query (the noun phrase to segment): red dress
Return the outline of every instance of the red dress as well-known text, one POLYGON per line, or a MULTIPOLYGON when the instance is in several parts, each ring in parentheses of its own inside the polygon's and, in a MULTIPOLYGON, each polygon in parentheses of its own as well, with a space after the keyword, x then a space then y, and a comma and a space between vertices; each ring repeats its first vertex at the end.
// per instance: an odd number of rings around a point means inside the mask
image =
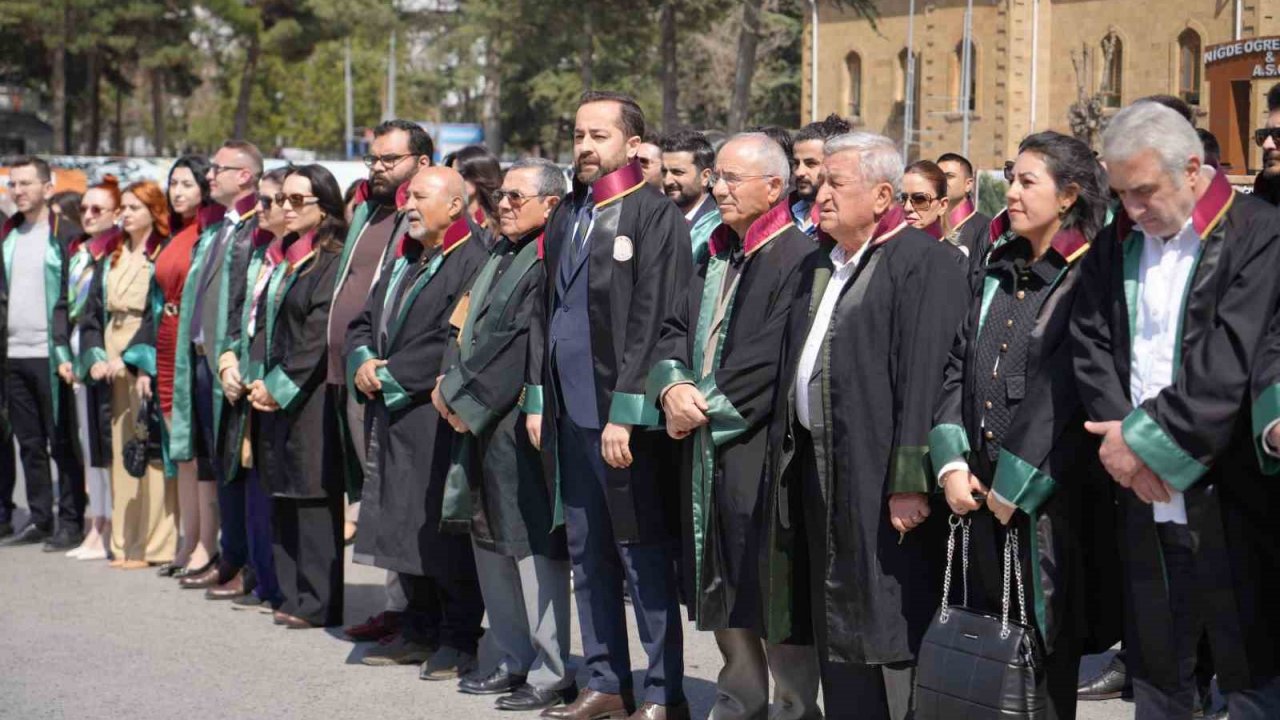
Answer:
POLYGON ((157 392, 163 413, 167 416, 171 413, 174 387, 175 352, 179 325, 179 311, 186 279, 190 269, 195 246, 203 229, 220 220, 225 209, 218 204, 201 209, 197 222, 189 222, 161 251, 155 261, 154 279, 164 298, 164 308, 156 325, 156 349, 157 392))

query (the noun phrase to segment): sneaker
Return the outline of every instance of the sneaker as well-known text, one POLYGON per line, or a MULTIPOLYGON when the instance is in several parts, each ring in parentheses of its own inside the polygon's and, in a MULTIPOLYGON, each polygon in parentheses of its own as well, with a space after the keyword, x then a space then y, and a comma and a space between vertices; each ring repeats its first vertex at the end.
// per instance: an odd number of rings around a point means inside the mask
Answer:
POLYGON ((401 627, 402 613, 389 611, 385 611, 367 619, 364 623, 343 629, 345 634, 352 641, 361 642, 378 640, 396 635, 401 627))
POLYGON ((421 664, 431 658, 436 648, 406 640, 401 634, 395 634, 368 651, 361 661, 364 665, 375 666, 383 666, 421 664))
POLYGON ((420 672, 420 680, 439 681, 454 680, 473 671, 476 665, 476 658, 474 654, 447 647, 440 647, 422 666, 420 672))

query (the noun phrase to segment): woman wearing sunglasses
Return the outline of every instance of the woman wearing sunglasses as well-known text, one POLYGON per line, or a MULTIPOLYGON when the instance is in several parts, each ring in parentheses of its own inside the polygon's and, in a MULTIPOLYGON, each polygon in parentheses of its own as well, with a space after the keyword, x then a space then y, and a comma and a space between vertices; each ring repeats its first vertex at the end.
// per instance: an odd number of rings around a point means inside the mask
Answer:
POLYGON ((151 300, 155 258, 169 233, 168 208, 164 191, 153 181, 141 181, 129 185, 122 194, 120 223, 123 233, 96 275, 94 297, 103 303, 103 313, 91 313, 82 335, 82 344, 92 347, 97 359, 90 369, 92 379, 109 384, 111 392, 113 532, 112 545, 121 547, 111 566, 128 570, 172 562, 177 545, 176 498, 166 483, 160 457, 147 459, 142 477, 134 477, 125 468, 123 448, 133 440, 148 448, 159 438, 159 427, 144 404, 151 392, 135 379, 125 356, 135 349, 134 341, 143 324, 144 313, 151 300))
MULTIPOLYGON (((89 369, 98 356, 87 347, 82 348, 81 332, 90 312, 102 313, 101 303, 91 301, 91 290, 102 259, 119 239, 121 232, 116 226, 120 213, 121 192, 115 176, 108 175, 99 183, 89 188, 81 200, 81 221, 86 235, 70 244, 67 278, 68 313, 71 329, 70 346, 77 359, 76 368, 78 378, 83 383, 89 379, 89 369)), ((87 532, 81 544, 65 556, 82 560, 100 560, 120 551, 121 547, 112 547, 110 470, 111 460, 110 390, 99 383, 75 384, 74 391, 81 455, 85 463, 86 490, 88 501, 85 522, 87 532)))
POLYGON ((940 240, 947 236, 949 229, 946 225, 946 215, 949 204, 947 192, 947 180, 945 174, 934 162, 922 160, 911 164, 905 169, 898 199, 903 208, 908 223, 940 240))
MULTIPOLYGON (((1087 145, 1057 132, 1042 132, 1023 139, 1006 196, 1008 211, 991 222, 992 244, 981 289, 953 347, 945 374, 929 446, 933 470, 952 511, 968 524, 968 578, 955 578, 952 587, 966 587, 969 608, 998 614, 1010 589, 1002 556, 1005 546, 1013 547, 1020 572, 1012 575, 1013 594, 1025 596, 1025 622, 1036 629, 1045 649, 1049 718, 1074 718, 1079 659, 1088 637, 1106 636, 1105 624, 1086 621, 1085 588, 1103 576, 1085 557, 1085 541, 1095 534, 1082 524, 1092 518, 1109 527, 1108 480, 1097 461, 1097 442, 1084 430, 1085 413, 1074 382, 1069 322, 1078 286, 1081 262, 1102 226, 1108 200, 1106 177, 1087 145)), ((1009 615, 1018 619, 1016 603, 1009 615)))
POLYGON ((342 622, 343 596, 342 513, 345 488, 336 423, 336 386, 327 386, 328 319, 341 249, 346 233, 342 193, 331 173, 320 165, 305 165, 290 172, 274 202, 283 203, 286 233, 281 246, 282 253, 256 303, 255 320, 262 330, 253 334, 249 348, 250 362, 262 368, 262 376, 246 385, 252 410, 249 419, 254 464, 272 500, 273 558, 282 601, 274 616, 276 623, 294 629, 336 625, 342 622))

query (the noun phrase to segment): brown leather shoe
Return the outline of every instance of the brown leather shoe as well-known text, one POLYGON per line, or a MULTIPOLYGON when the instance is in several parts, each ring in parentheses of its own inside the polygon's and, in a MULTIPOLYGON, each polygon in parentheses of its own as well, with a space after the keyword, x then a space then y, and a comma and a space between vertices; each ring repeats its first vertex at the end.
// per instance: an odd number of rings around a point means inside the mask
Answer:
POLYGON ((273 617, 275 624, 284 626, 288 629, 311 629, 317 626, 304 619, 281 612, 277 610, 273 612, 273 617))
POLYGON ((205 572, 192 576, 185 577, 179 580, 180 587, 184 589, 207 589, 218 585, 222 582, 219 568, 216 565, 205 572))
POLYGON ((631 693, 619 694, 608 694, 586 688, 571 705, 549 708, 540 713, 542 717, 558 720, 626 720, 630 712, 629 708, 634 707, 634 701, 631 693))
POLYGON ((240 570, 229 581, 209 588, 205 594, 205 598, 209 600, 230 600, 245 595, 244 571, 240 570))
POLYGON ((687 702, 674 706, 667 706, 646 702, 630 716, 629 720, 690 720, 690 714, 687 702))

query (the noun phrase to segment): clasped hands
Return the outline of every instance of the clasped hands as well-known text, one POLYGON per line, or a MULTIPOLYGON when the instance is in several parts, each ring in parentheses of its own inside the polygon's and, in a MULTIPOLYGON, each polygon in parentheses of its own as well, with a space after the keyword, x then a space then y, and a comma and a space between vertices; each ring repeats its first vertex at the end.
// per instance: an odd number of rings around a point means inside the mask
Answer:
POLYGON ((699 428, 710 423, 707 414, 708 406, 705 398, 694 384, 682 382, 670 386, 663 394, 661 400, 666 419, 667 433, 674 439, 683 439, 699 428))
POLYGON ((1092 422, 1088 420, 1085 424, 1086 431, 1103 438, 1098 457, 1106 470, 1120 486, 1132 490, 1141 501, 1148 504, 1155 502, 1169 502, 1172 498, 1174 490, 1165 481, 1155 474, 1129 446, 1123 437, 1121 421, 1092 422))
POLYGON ((437 377, 436 383, 431 394, 431 400, 433 405, 441 417, 446 420, 454 431, 463 434, 471 432, 469 426, 457 414, 453 413, 444 400, 441 390, 441 385, 445 376, 442 374, 437 377))

